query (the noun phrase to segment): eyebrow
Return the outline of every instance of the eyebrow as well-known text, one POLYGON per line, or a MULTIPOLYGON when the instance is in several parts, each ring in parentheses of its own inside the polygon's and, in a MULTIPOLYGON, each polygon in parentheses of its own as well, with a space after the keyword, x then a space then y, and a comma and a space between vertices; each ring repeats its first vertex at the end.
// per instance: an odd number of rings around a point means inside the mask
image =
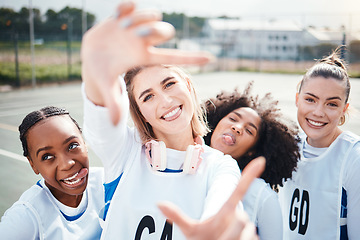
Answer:
MULTIPOLYGON (((45 147, 39 148, 36 153, 36 156, 38 156, 41 151, 44 151, 49 150, 53 148, 52 146, 47 146, 45 147)), ((63 145, 64 145, 69 142, 73 139, 78 138, 78 137, 74 135, 72 136, 71 136, 68 138, 64 140, 63 145)))
MULTIPOLYGON (((249 125, 256 129, 257 132, 258 128, 251 122, 248 122, 249 125)), ((233 113, 237 115, 238 117, 242 119, 242 115, 239 113, 234 111, 233 113)))
MULTIPOLYGON (((141 97, 150 92, 151 92, 152 88, 148 88, 150 89, 147 89, 142 92, 141 93, 138 98, 139 99, 143 98, 141 97)), ((161 84, 159 85, 162 85, 166 83, 168 81, 174 78, 173 76, 168 76, 170 77, 167 77, 159 83, 161 84)))
MULTIPOLYGON (((338 96, 334 97, 332 97, 325 99, 328 100, 343 100, 339 97, 338 96)), ((317 99, 319 99, 319 97, 311 93, 307 93, 309 92, 305 93, 306 94, 311 96, 317 99)))
POLYGON ((36 158, 38 156, 41 151, 45 151, 53 148, 50 146, 45 146, 47 147, 39 148, 36 153, 36 158))

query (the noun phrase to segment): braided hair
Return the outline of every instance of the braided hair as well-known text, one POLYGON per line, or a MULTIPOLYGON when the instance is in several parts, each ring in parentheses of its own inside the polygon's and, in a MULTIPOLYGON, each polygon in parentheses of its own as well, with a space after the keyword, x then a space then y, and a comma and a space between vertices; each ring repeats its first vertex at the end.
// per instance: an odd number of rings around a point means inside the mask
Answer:
MULTIPOLYGON (((278 101, 273 100, 272 95, 268 92, 261 100, 258 95, 252 97, 251 93, 253 82, 249 82, 245 89, 242 93, 236 89, 232 92, 222 92, 213 99, 208 100, 206 103, 208 124, 213 132, 220 120, 234 110, 243 107, 247 107, 251 108, 257 112, 261 119, 259 131, 259 137, 254 146, 243 155, 237 159, 238 165, 242 171, 248 163, 253 159, 259 156, 264 156, 266 159, 266 168, 261 177, 277 192, 278 186, 282 186, 284 180, 292 177, 292 173, 296 168, 298 160, 300 156, 298 146, 299 141, 297 124, 289 120, 285 122, 279 108, 277 107, 278 101)), ((204 137, 206 145, 210 145, 211 141, 212 131, 204 137)))
POLYGON ((19 127, 20 139, 22 146, 23 150, 23 154, 26 158, 29 155, 27 141, 27 134, 29 129, 37 123, 47 118, 54 116, 68 115, 70 118, 72 120, 79 130, 81 133, 81 129, 75 119, 72 118, 67 110, 63 108, 60 108, 52 106, 49 106, 42 108, 39 110, 34 111, 26 115, 19 127))

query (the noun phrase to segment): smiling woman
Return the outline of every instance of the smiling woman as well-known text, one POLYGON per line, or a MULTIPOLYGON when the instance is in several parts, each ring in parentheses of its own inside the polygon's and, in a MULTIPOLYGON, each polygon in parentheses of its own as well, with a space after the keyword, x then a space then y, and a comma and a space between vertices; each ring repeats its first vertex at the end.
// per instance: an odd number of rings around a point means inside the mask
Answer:
POLYGON ((19 200, 9 209, 5 213, 1 220, 0 227, 0 235, 5 239, 44 239, 45 236, 52 239, 92 239, 100 237, 101 229, 99 222, 99 213, 103 205, 103 193, 102 180, 103 176, 102 169, 89 169, 89 163, 87 149, 78 124, 65 109, 54 107, 46 107, 30 113, 26 116, 19 127, 20 135, 24 153, 28 160, 35 174, 41 174, 42 178, 33 186, 22 194, 19 200))
POLYGON ((159 21, 161 15, 154 11, 146 12, 134 11, 134 3, 126 2, 119 7, 120 14, 92 28, 84 37, 82 46, 83 60, 84 134, 89 144, 102 161, 105 173, 105 195, 106 203, 104 228, 102 234, 102 239, 186 239, 179 227, 167 221, 165 217, 160 211, 157 204, 161 201, 170 201, 179 206, 189 217, 199 220, 207 219, 218 211, 234 190, 240 177, 240 172, 233 159, 203 144, 202 136, 208 131, 202 107, 191 79, 181 68, 159 63, 204 63, 209 60, 208 55, 194 55, 171 49, 154 48, 150 45, 156 43, 173 32, 173 28, 166 23, 159 21), (136 127, 127 126, 129 112, 136 127), (125 73, 124 79, 118 77, 125 73))
POLYGON ((358 224, 360 220, 360 174, 360 137, 349 131, 344 131, 339 127, 344 124, 349 104, 350 83, 345 64, 338 56, 336 51, 330 55, 320 60, 304 75, 296 95, 297 116, 299 124, 304 132, 301 136, 301 141, 299 145, 301 156, 297 171, 293 175, 293 179, 285 183, 279 194, 283 210, 284 228, 284 238, 289 239, 357 239, 360 234, 358 224))

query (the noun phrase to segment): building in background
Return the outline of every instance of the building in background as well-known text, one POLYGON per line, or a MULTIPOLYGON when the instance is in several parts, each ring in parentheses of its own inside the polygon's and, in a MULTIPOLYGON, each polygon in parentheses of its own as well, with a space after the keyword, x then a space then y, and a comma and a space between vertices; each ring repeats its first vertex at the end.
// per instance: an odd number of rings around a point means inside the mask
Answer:
POLYGON ((336 30, 323 28, 319 29, 311 27, 305 28, 294 22, 281 20, 255 21, 251 21, 235 19, 216 18, 207 20, 203 28, 203 36, 200 41, 199 46, 200 49, 210 51, 218 57, 237 58, 280 60, 304 60, 306 49, 323 44, 337 46, 342 44, 346 41, 355 40, 359 40, 358 36, 346 36, 343 29, 336 30))

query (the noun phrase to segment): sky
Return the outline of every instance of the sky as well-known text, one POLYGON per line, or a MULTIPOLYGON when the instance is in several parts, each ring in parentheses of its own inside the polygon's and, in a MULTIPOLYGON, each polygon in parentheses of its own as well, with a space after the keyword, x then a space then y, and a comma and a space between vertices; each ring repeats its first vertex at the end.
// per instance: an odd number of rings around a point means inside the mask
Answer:
MULTIPOLYGON (((360 1, 358 0, 272 0, 169 0, 135 0, 140 8, 157 8, 163 12, 170 13, 175 12, 180 13, 184 13, 189 16, 212 17, 220 16, 224 15, 234 17, 239 17, 243 19, 264 20, 268 20, 273 19, 295 21, 302 26, 328 27, 338 29, 342 26, 346 27, 347 31, 360 31, 360 1)), ((119 0, 4 0, 0 0, 0 7, 6 7, 11 8, 17 11, 24 6, 28 8, 31 1, 34 8, 39 8, 43 15, 49 8, 58 11, 67 6, 79 8, 85 7, 86 11, 96 15, 97 20, 101 20, 112 14, 119 0)))

